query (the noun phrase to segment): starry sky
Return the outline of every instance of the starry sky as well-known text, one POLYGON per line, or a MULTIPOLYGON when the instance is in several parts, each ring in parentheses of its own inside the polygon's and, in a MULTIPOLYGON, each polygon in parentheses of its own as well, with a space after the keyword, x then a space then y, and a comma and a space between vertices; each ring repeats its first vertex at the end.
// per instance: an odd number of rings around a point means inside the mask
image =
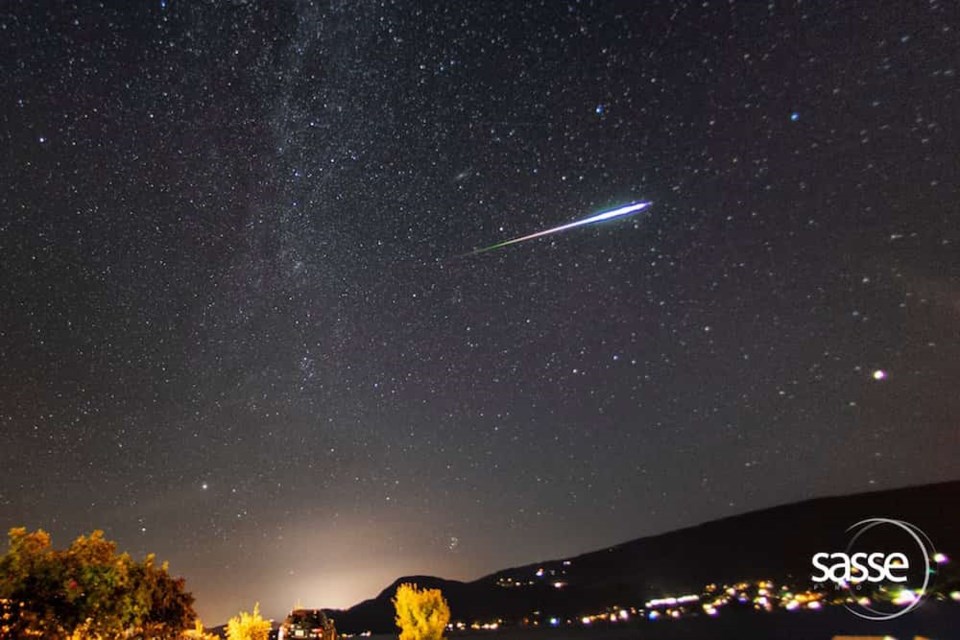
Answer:
POLYGON ((216 624, 259 599, 267 615, 281 616, 294 604, 340 608, 374 595, 398 576, 418 572, 468 580, 507 566, 560 557, 744 511, 812 497, 957 479, 960 349, 960 16, 952 2, 746 2, 408 1, 22 2, 0 7, 0 527, 45 527, 59 546, 96 527, 136 555, 154 551, 186 579, 203 619, 216 624), (479 254, 470 251, 640 201, 653 202, 642 212, 479 254))

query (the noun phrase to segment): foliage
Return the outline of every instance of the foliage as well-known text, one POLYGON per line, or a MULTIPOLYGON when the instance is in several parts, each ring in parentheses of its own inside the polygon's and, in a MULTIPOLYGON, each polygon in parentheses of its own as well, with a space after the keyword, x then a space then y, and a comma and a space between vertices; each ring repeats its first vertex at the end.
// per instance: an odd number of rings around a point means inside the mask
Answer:
POLYGON ((184 633, 184 638, 187 640, 219 640, 217 635, 206 633, 204 626, 201 620, 198 617, 195 621, 194 628, 184 633))
POLYGON ((107 639, 142 635, 160 640, 178 638, 194 617, 193 596, 184 590, 184 580, 170 577, 166 563, 157 566, 153 554, 136 563, 127 553, 118 554, 114 543, 105 539, 101 530, 79 537, 65 550, 53 549, 49 534, 41 530, 29 533, 24 527, 9 530, 9 549, 0 559, 0 598, 3 616, 0 638, 40 637, 55 639, 107 639))
POLYGON ((227 636, 228 640, 267 640, 271 629, 271 625, 269 621, 262 618, 259 612, 259 603, 256 603, 252 614, 247 612, 242 612, 237 616, 230 619, 227 628, 227 636))
POLYGON ((439 589, 418 589, 416 584, 400 584, 397 589, 395 596, 392 600, 396 613, 395 623, 401 629, 400 640, 442 640, 444 631, 450 618, 450 608, 439 589))

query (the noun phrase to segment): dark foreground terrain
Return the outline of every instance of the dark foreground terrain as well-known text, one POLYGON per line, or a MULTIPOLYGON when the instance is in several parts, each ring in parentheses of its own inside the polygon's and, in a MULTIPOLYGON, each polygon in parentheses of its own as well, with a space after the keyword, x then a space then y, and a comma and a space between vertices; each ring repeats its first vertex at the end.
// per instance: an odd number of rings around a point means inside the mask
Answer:
MULTIPOLYGON (((862 620, 839 606, 817 611, 764 613, 747 611, 726 612, 715 618, 701 617, 586 627, 582 626, 540 627, 505 627, 495 631, 454 631, 445 635, 450 640, 831 640, 838 636, 848 636, 910 640, 920 637, 932 640, 960 640, 960 602, 926 602, 919 608, 898 619, 882 622, 862 620)), ((369 635, 369 640, 396 640, 400 632, 369 635)), ((212 630, 221 637, 225 637, 225 626, 212 630)), ((275 629, 270 638, 277 638, 275 629)), ((352 636, 359 640, 365 636, 352 636)))
MULTIPOLYGON (((841 608, 807 612, 743 613, 725 614, 715 618, 700 617, 671 621, 661 621, 600 628, 569 627, 561 628, 509 628, 491 631, 450 634, 451 640, 693 640, 829 640, 836 636, 848 635, 882 637, 886 636, 902 640, 911 640, 917 636, 938 640, 960 640, 960 603, 926 603, 917 610, 898 619, 882 622, 863 620, 841 608)), ((397 636, 381 636, 385 639, 397 636)))

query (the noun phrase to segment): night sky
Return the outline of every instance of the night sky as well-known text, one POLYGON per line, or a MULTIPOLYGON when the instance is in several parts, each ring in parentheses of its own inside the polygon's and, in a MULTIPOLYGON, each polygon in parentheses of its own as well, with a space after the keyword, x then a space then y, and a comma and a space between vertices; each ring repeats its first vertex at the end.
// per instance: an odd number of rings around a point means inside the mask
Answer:
POLYGON ((299 598, 306 606, 347 606, 374 595, 398 576, 419 572, 466 580, 513 565, 561 557, 707 520, 810 497, 957 479, 960 450, 960 13, 953 2, 346 2, 23 2, 0 7, 0 527, 43 527, 60 547, 96 527, 136 555, 154 551, 188 582, 203 620, 216 624, 259 599, 267 615, 282 616, 299 598), (473 250, 643 200, 653 205, 627 216, 474 255, 473 250))

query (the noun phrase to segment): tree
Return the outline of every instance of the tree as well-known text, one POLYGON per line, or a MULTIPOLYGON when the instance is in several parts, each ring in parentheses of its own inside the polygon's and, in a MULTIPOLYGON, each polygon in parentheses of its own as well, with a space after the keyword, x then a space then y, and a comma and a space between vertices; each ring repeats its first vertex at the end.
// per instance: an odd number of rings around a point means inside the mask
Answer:
POLYGON ((195 619, 192 595, 184 590, 184 580, 170 577, 166 563, 158 567, 152 554, 142 562, 136 562, 126 553, 118 554, 114 543, 105 539, 101 530, 79 537, 65 550, 53 549, 49 534, 41 530, 29 533, 24 527, 9 530, 9 549, 0 559, 0 606, 3 616, 0 639, 36 636, 58 640, 68 638, 119 638, 139 634, 162 640, 177 638, 195 619))
POLYGON ((271 624, 268 620, 264 620, 259 613, 259 603, 256 603, 252 614, 247 612, 242 612, 237 616, 230 619, 227 626, 227 636, 228 640, 268 640, 269 635, 271 628, 271 624))
POLYGON ((204 626, 201 620, 198 617, 195 621, 194 628, 184 633, 184 637, 188 640, 218 640, 218 636, 206 633, 204 626))
POLYGON ((397 589, 395 596, 392 600, 396 613, 395 623, 401 629, 400 640, 441 640, 450 618, 450 608, 439 589, 420 589, 414 584, 400 584, 397 589))

